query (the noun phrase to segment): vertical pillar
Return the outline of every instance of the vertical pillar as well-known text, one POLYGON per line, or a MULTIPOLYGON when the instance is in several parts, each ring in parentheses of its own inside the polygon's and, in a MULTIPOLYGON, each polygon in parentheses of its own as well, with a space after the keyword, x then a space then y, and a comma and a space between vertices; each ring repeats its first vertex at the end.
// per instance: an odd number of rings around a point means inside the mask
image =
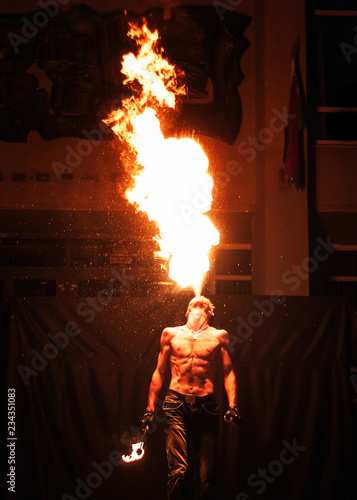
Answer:
POLYGON ((256 167, 256 210, 252 231, 252 293, 269 295, 277 288, 283 295, 309 295, 309 277, 307 273, 294 274, 296 269, 308 258, 308 219, 307 186, 298 191, 294 184, 284 185, 279 175, 283 164, 284 132, 284 121, 287 115, 289 101, 291 77, 291 50, 294 42, 300 38, 300 64, 303 82, 305 85, 305 4, 299 0, 288 2, 280 0, 256 0, 255 5, 256 81, 256 100, 257 104, 256 129, 256 144, 257 148, 256 167))

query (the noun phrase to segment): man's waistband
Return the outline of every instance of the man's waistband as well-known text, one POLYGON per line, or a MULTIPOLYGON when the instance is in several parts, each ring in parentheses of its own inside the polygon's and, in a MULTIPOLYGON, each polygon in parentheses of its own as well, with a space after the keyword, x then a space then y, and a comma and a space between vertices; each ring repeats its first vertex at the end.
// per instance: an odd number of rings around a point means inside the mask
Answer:
POLYGON ((197 396, 193 394, 188 394, 190 395, 180 393, 171 389, 168 389, 167 394, 177 398, 186 403, 191 404, 202 404, 212 402, 212 403, 216 402, 215 394, 213 393, 203 396, 197 396))

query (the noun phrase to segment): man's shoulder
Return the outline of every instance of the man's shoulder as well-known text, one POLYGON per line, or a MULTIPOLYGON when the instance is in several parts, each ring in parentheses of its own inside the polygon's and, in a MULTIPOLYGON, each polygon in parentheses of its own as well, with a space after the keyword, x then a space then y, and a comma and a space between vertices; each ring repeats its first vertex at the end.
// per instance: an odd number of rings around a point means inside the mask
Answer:
POLYGON ((210 326, 208 327, 208 331, 210 331, 210 332, 215 334, 216 335, 223 335, 227 333, 227 331, 223 329, 216 328, 212 326, 210 326))
POLYGON ((174 327, 167 327, 163 329, 162 335, 166 342, 168 342, 179 333, 182 331, 183 327, 184 326, 178 326, 174 327))
POLYGON ((175 327, 165 327, 163 331, 163 333, 174 334, 175 334, 182 330, 183 328, 183 326, 177 326, 175 327))
POLYGON ((215 336, 220 342, 223 342, 226 338, 228 335, 227 331, 223 329, 218 329, 214 327, 210 326, 208 328, 208 332, 215 336))

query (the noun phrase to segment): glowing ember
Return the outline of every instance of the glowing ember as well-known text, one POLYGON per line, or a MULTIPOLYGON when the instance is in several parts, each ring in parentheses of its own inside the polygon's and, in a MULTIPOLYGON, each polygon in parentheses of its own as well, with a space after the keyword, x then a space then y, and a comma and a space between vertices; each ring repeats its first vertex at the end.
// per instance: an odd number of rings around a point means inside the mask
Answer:
POLYGON ((128 463, 133 461, 140 460, 144 455, 144 442, 138 442, 140 443, 136 443, 132 444, 132 450, 130 455, 122 455, 123 462, 124 461, 128 463))
POLYGON ((211 247, 219 243, 219 233, 205 214, 211 208, 213 182, 208 173, 208 160, 200 145, 192 139, 187 138, 177 139, 173 138, 165 139, 162 133, 155 109, 166 107, 175 108, 176 95, 185 93, 185 89, 177 84, 178 70, 162 57, 157 48, 158 32, 151 33, 145 25, 141 29, 132 25, 128 35, 135 39, 140 47, 138 55, 128 54, 123 57, 122 71, 127 77, 124 83, 129 84, 140 83, 140 92, 136 97, 132 96, 123 102, 123 108, 112 113, 106 121, 117 135, 128 144, 135 155, 136 166, 133 175, 133 186, 125 192, 127 199, 141 211, 145 212, 149 219, 156 222, 160 234, 156 239, 160 248, 158 254, 169 262, 169 276, 182 287, 191 286, 198 295, 201 291, 204 277, 209 268, 209 254, 211 247))

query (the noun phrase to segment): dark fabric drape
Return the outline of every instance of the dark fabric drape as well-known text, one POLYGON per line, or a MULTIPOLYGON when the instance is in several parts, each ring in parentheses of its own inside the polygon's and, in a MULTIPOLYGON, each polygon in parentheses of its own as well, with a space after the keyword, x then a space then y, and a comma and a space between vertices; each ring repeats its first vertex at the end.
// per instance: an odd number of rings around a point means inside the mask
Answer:
MULTIPOLYGON (((184 293, 137 298, 119 297, 101 301, 76 297, 14 299, 2 313, 7 365, 7 387, 16 389, 16 494, 6 490, 6 498, 49 500, 93 499, 98 500, 120 499, 135 500, 140 498, 164 500, 167 473, 162 424, 158 421, 156 430, 148 437, 144 459, 130 464, 114 461, 123 453, 128 453, 127 438, 133 433, 146 406, 148 386, 156 363, 161 331, 166 326, 174 326, 185 322, 184 316, 190 295, 184 293)), ((285 297, 274 303, 267 297, 218 295, 210 297, 216 306, 214 326, 227 329, 231 337, 231 354, 238 381, 239 404, 242 420, 238 429, 221 422, 217 474, 221 498, 229 500, 278 499, 351 500, 355 498, 354 479, 356 468, 353 401, 354 387, 348 377, 354 336, 353 314, 343 301, 308 297, 285 297)), ((217 375, 217 395, 222 414, 227 408, 222 375, 217 375)))

